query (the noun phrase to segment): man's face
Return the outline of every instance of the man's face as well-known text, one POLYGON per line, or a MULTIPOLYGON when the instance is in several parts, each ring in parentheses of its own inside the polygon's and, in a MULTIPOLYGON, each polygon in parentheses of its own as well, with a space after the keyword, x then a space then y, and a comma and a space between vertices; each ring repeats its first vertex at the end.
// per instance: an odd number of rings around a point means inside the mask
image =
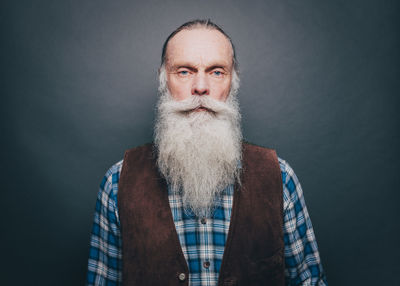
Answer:
MULTIPOLYGON (((207 95, 219 101, 225 101, 228 97, 231 85, 233 65, 233 51, 230 42, 223 34, 216 30, 201 28, 189 30, 182 30, 173 37, 168 44, 166 59, 167 85, 171 95, 175 100, 180 101, 188 98, 193 95, 200 96, 207 95)), ((198 111, 202 111, 201 107, 198 111)))

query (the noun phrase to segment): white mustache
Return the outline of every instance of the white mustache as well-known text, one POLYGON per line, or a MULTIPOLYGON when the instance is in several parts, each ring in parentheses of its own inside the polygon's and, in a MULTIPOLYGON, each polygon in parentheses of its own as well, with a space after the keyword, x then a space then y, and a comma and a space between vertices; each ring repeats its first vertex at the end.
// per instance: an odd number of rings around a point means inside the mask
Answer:
POLYGON ((186 99, 181 101, 171 100, 165 103, 162 107, 163 111, 170 113, 176 113, 187 114, 194 111, 199 108, 204 108, 206 112, 208 112, 218 116, 218 115, 222 115, 231 116, 236 114, 232 109, 227 103, 214 99, 209 96, 196 96, 192 95, 186 99))

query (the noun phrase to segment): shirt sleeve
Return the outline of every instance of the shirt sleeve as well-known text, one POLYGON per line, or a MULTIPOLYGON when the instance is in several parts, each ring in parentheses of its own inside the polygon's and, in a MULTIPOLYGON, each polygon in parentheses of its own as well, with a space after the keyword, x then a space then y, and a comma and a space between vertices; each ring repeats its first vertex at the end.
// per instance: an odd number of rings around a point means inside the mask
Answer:
POLYGON ((122 161, 113 166, 108 170, 101 183, 97 198, 90 242, 87 277, 87 286, 98 285, 110 286, 113 285, 122 285, 122 253, 121 255, 122 242, 120 230, 120 225, 117 206, 117 191, 120 172, 122 161))
POLYGON ((283 183, 284 213, 284 223, 283 228, 285 248, 284 252, 285 258, 285 273, 287 285, 327 285, 326 276, 323 269, 320 258, 316 240, 310 218, 306 207, 302 189, 298 179, 293 170, 286 161, 279 159, 283 183))

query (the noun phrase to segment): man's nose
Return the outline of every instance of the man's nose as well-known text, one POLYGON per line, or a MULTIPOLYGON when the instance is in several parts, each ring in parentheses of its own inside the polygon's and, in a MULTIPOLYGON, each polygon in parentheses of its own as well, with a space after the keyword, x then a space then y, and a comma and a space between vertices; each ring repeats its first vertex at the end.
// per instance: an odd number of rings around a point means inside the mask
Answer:
POLYGON ((205 75, 197 74, 194 79, 191 92, 193 94, 191 95, 196 95, 200 96, 205 95, 209 95, 210 90, 209 89, 209 84, 207 79, 205 75))

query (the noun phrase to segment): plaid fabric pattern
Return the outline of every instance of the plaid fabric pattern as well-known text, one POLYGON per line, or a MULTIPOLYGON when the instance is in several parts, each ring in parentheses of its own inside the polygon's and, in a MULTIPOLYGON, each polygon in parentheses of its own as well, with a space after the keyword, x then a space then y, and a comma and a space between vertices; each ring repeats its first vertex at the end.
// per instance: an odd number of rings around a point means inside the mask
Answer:
MULTIPOLYGON (((181 198, 169 190, 169 200, 175 225, 183 252, 190 271, 189 284, 193 286, 205 286, 217 285, 218 277, 229 227, 233 198, 233 187, 229 185, 218 199, 213 217, 203 221, 184 211, 181 198)), ((279 158, 281 172, 283 184, 283 195, 284 223, 283 227, 285 248, 285 273, 287 285, 327 285, 326 278, 320 259, 316 241, 311 222, 305 203, 302 190, 299 182, 291 167, 283 160, 279 158)), ((87 278, 87 285, 122 285, 122 245, 118 213, 117 201, 118 183, 123 160, 110 167, 101 183, 97 199, 90 244, 87 278)))
POLYGON ((174 220, 175 225, 184 255, 189 267, 190 275, 190 285, 217 285, 219 271, 221 266, 226 239, 228 234, 233 198, 233 187, 229 186, 221 195, 216 202, 214 213, 212 218, 202 219, 197 218, 193 214, 185 212, 182 202, 181 196, 175 194, 169 190, 169 200, 174 220))
POLYGON ((122 160, 109 169, 105 175, 101 183, 97 198, 93 225, 90 243, 87 277, 87 285, 101 285, 108 286, 121 285, 122 275, 122 252, 121 254, 122 243, 117 205, 117 194, 120 171, 122 167, 122 160))

